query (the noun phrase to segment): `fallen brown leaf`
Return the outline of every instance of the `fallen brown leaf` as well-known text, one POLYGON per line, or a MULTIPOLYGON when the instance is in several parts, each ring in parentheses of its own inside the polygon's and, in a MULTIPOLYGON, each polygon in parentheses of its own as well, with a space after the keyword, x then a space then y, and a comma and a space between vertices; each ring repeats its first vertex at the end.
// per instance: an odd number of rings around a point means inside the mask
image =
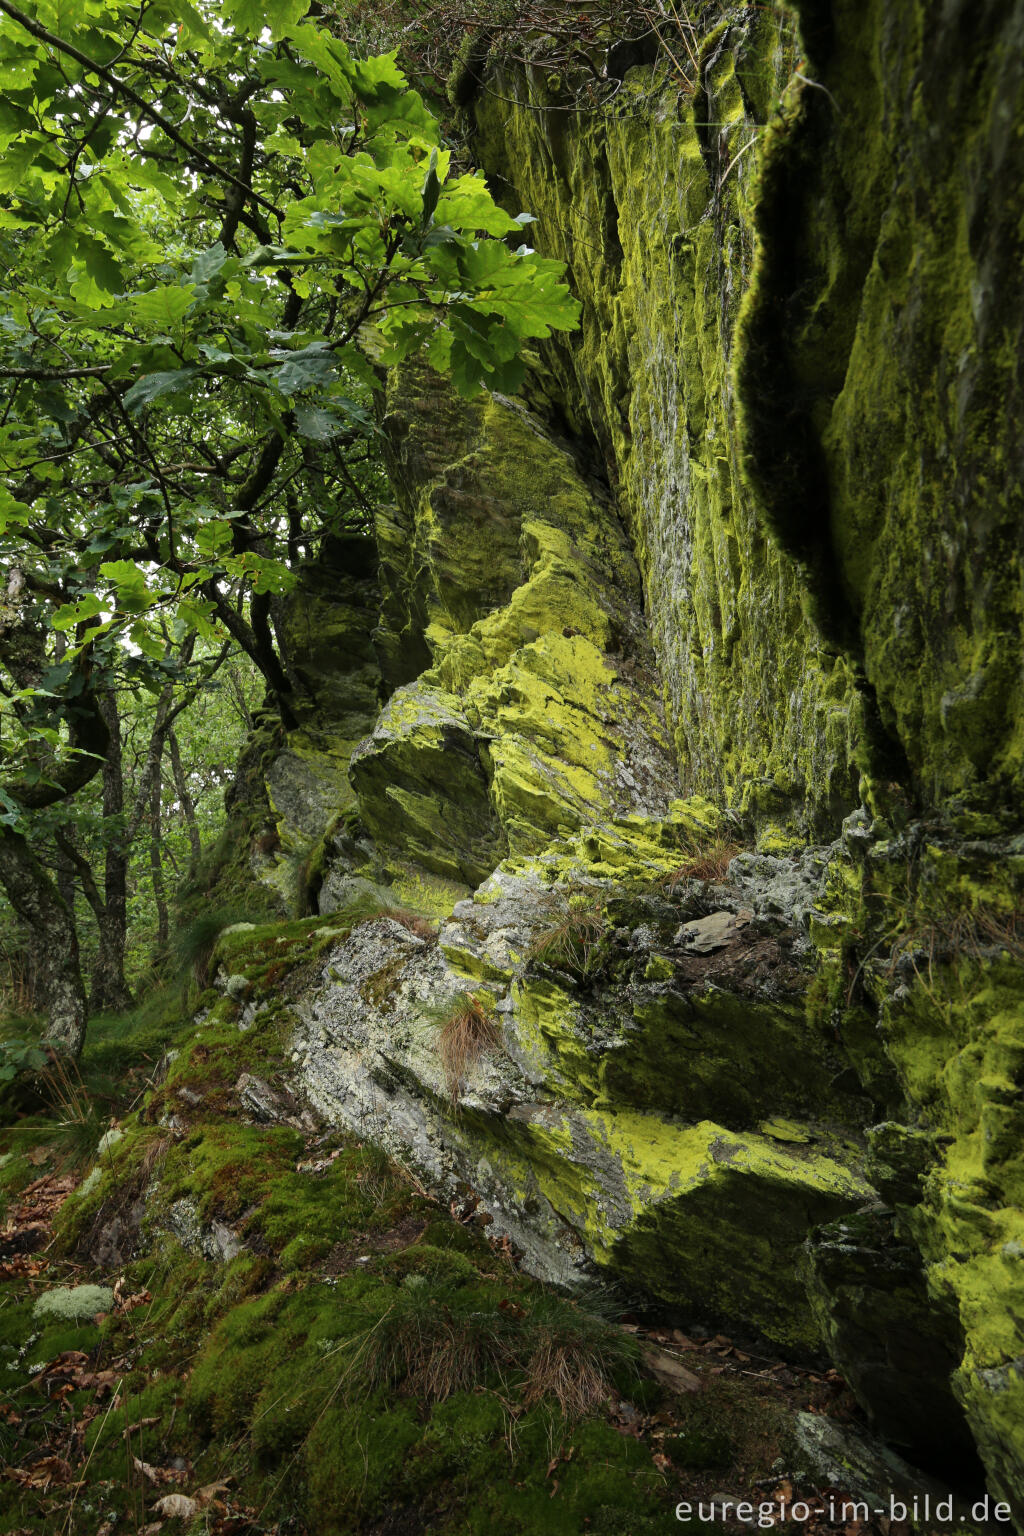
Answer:
POLYGON ((151 1416, 144 1418, 125 1428, 123 1432, 123 1437, 127 1438, 144 1428, 149 1427, 159 1422, 159 1416, 151 1416))
POLYGON ((211 1483, 200 1488, 193 1496, 202 1508, 214 1500, 219 1494, 227 1491, 231 1479, 211 1483))
POLYGON ((136 1470, 148 1481, 156 1485, 160 1485, 183 1480, 185 1473, 174 1469, 157 1468, 133 1456, 133 1463, 136 1470))
POLYGON ((127 1296, 116 1298, 115 1309, 120 1315, 129 1312, 140 1306, 149 1305, 152 1301, 152 1294, 147 1290, 127 1296))
POLYGON ((8 1468, 5 1475, 23 1487, 48 1489, 54 1483, 63 1485, 70 1484, 73 1478, 72 1469, 67 1461, 57 1456, 49 1456, 40 1459, 27 1468, 8 1468))
POLYGON ((110 1369, 98 1371, 76 1371, 71 1379, 74 1386, 84 1390, 97 1389, 102 1396, 110 1391, 113 1385, 118 1378, 118 1373, 110 1369))

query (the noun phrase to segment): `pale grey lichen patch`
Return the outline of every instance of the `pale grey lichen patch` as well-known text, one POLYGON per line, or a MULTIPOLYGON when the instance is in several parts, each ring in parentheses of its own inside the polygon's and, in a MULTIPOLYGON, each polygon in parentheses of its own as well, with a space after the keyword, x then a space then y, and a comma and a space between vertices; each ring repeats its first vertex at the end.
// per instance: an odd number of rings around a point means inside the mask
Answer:
POLYGON ((112 1288, 94 1284, 85 1284, 75 1287, 58 1287, 39 1296, 33 1307, 33 1317, 37 1319, 48 1318, 69 1322, 84 1322, 92 1320, 96 1314, 109 1312, 114 1303, 114 1294, 112 1288))

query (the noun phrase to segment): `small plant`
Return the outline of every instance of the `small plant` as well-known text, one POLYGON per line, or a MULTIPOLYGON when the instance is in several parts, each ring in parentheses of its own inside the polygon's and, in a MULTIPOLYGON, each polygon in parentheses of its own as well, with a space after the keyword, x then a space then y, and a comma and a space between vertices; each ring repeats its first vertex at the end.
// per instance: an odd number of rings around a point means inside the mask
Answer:
POLYGON ((503 1379, 508 1359, 510 1323, 503 1312, 463 1311, 447 1289, 439 1295, 437 1289, 419 1276, 411 1276, 398 1292, 395 1301, 383 1318, 357 1342, 355 1366, 359 1380, 369 1388, 399 1387, 403 1393, 427 1401, 443 1401, 455 1392, 479 1389, 490 1378, 503 1379))
POLYGON ((1018 903, 1010 912, 999 912, 985 906, 914 923, 897 936, 891 947, 886 972, 890 977, 906 965, 923 981, 922 966, 930 984, 936 964, 961 958, 977 961, 994 950, 1003 950, 1016 961, 1024 959, 1024 905, 1018 903))
POLYGON ((535 936, 529 951, 529 958, 556 969, 566 972, 580 980, 586 980, 597 968, 599 961, 599 946, 605 931, 605 921, 599 898, 571 897, 561 914, 535 936))
POLYGON ((389 919, 402 925, 418 937, 428 941, 434 940, 437 935, 436 925, 430 918, 412 909, 392 903, 389 899, 390 893, 386 887, 371 887, 348 898, 342 906, 329 914, 332 919, 343 921, 352 928, 384 918, 389 919))
POLYGON ((438 1053, 452 1103, 457 1105, 462 1084, 468 1070, 486 1051, 495 1049, 502 1044, 501 1031, 488 1003, 475 994, 463 992, 457 995, 437 1018, 439 1026, 438 1053))
POLYGON ((681 865, 664 877, 662 884, 669 893, 673 892, 680 883, 693 880, 719 883, 727 879, 729 865, 732 859, 742 851, 742 845, 727 836, 717 835, 700 844, 694 839, 686 850, 687 856, 681 865))
POLYGON ((540 1296, 525 1308, 511 1303, 483 1309, 475 1292, 464 1295, 415 1273, 407 1277, 386 1313, 343 1350, 353 1350, 346 1374, 351 1385, 371 1390, 387 1388, 428 1401, 443 1401, 454 1393, 497 1389, 505 1399, 515 1390, 526 1408, 552 1402, 562 1418, 572 1423, 598 1411, 613 1393, 612 1381, 638 1372, 638 1349, 633 1339, 596 1314, 561 1296, 540 1296))
POLYGON ((56 1051, 45 1049, 46 1041, 35 1047, 24 1047, 22 1042, 7 1042, 0 1050, 0 1062, 10 1046, 20 1046, 24 1065, 20 1070, 35 1072, 33 1090, 45 1107, 43 1111, 20 1119, 10 1132, 12 1149, 20 1150, 23 1143, 48 1149, 48 1154, 67 1168, 83 1167, 93 1160, 105 1123, 96 1103, 83 1082, 78 1067, 56 1051))
POLYGON ((18 1039, 10 1039, 0 1042, 0 1083, 13 1081, 21 1072, 36 1072, 45 1067, 49 1059, 48 1054, 41 1044, 28 1042, 18 1039))
POLYGON ((199 916, 178 930, 174 939, 174 953, 181 971, 192 975, 199 990, 204 991, 212 981, 210 969, 217 941, 222 931, 236 922, 247 920, 248 914, 238 910, 223 908, 199 916))
POLYGON ((522 1385, 523 1401, 527 1407, 553 1398, 565 1420, 574 1421, 597 1411, 612 1393, 611 1379, 624 1374, 636 1375, 638 1352, 633 1338, 613 1327, 605 1317, 562 1297, 549 1296, 540 1298, 532 1311, 526 1333, 531 1346, 523 1368, 522 1385))
POLYGON ((106 1122, 94 1095, 83 1081, 78 1066, 55 1052, 41 1078, 41 1084, 54 1114, 55 1122, 47 1139, 64 1166, 76 1168, 87 1166, 93 1159, 106 1122))
POLYGON ((434 942, 437 937, 437 929, 435 924, 428 918, 404 908, 385 908, 380 915, 400 924, 416 936, 427 942, 434 942))
POLYGON ((0 1017, 8 1020, 29 1018, 36 1010, 37 1004, 35 981, 32 968, 24 954, 14 952, 3 946, 0 950, 0 1017))

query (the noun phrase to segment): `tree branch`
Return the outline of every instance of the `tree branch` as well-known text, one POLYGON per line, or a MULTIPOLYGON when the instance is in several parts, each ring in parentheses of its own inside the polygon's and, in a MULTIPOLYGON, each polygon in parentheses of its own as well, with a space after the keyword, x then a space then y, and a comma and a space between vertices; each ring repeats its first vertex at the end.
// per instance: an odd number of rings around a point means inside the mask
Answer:
POLYGON ((154 124, 193 159, 210 173, 240 189, 279 219, 283 216, 281 210, 272 202, 241 182, 230 172, 219 166, 197 147, 184 138, 175 125, 125 82, 70 43, 51 32, 6 0, 0 0, 0 10, 40 41, 73 59, 89 72, 105 82, 112 90, 128 99, 154 124))

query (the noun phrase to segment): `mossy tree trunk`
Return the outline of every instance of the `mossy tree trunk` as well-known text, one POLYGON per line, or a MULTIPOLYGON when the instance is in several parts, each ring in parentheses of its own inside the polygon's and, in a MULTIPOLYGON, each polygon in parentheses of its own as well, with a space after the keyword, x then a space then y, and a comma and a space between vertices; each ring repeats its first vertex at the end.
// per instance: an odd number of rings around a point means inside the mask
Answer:
POLYGON ((48 1012, 47 1036, 62 1053, 77 1059, 84 1041, 86 1020, 86 1000, 80 965, 78 941, 73 914, 22 834, 8 827, 0 827, 0 877, 12 906, 18 915, 45 944, 46 966, 45 982, 48 1012))
POLYGON ((169 938, 169 919, 161 849, 162 843, 162 785, 160 769, 161 752, 157 757, 156 770, 152 778, 150 792, 150 867, 152 887, 157 910, 157 930, 153 952, 153 964, 159 967, 166 958, 169 938))
MULTIPOLYGON (((122 836, 108 845, 105 851, 104 890, 102 905, 96 909, 99 944, 92 975, 90 1003, 94 1010, 112 1009, 119 1010, 130 1006, 133 999, 124 974, 125 952, 127 936, 127 871, 130 843, 122 836)), ((122 817, 124 807, 124 788, 120 721, 116 698, 108 693, 100 704, 110 732, 110 743, 103 768, 103 815, 105 820, 122 817)))

